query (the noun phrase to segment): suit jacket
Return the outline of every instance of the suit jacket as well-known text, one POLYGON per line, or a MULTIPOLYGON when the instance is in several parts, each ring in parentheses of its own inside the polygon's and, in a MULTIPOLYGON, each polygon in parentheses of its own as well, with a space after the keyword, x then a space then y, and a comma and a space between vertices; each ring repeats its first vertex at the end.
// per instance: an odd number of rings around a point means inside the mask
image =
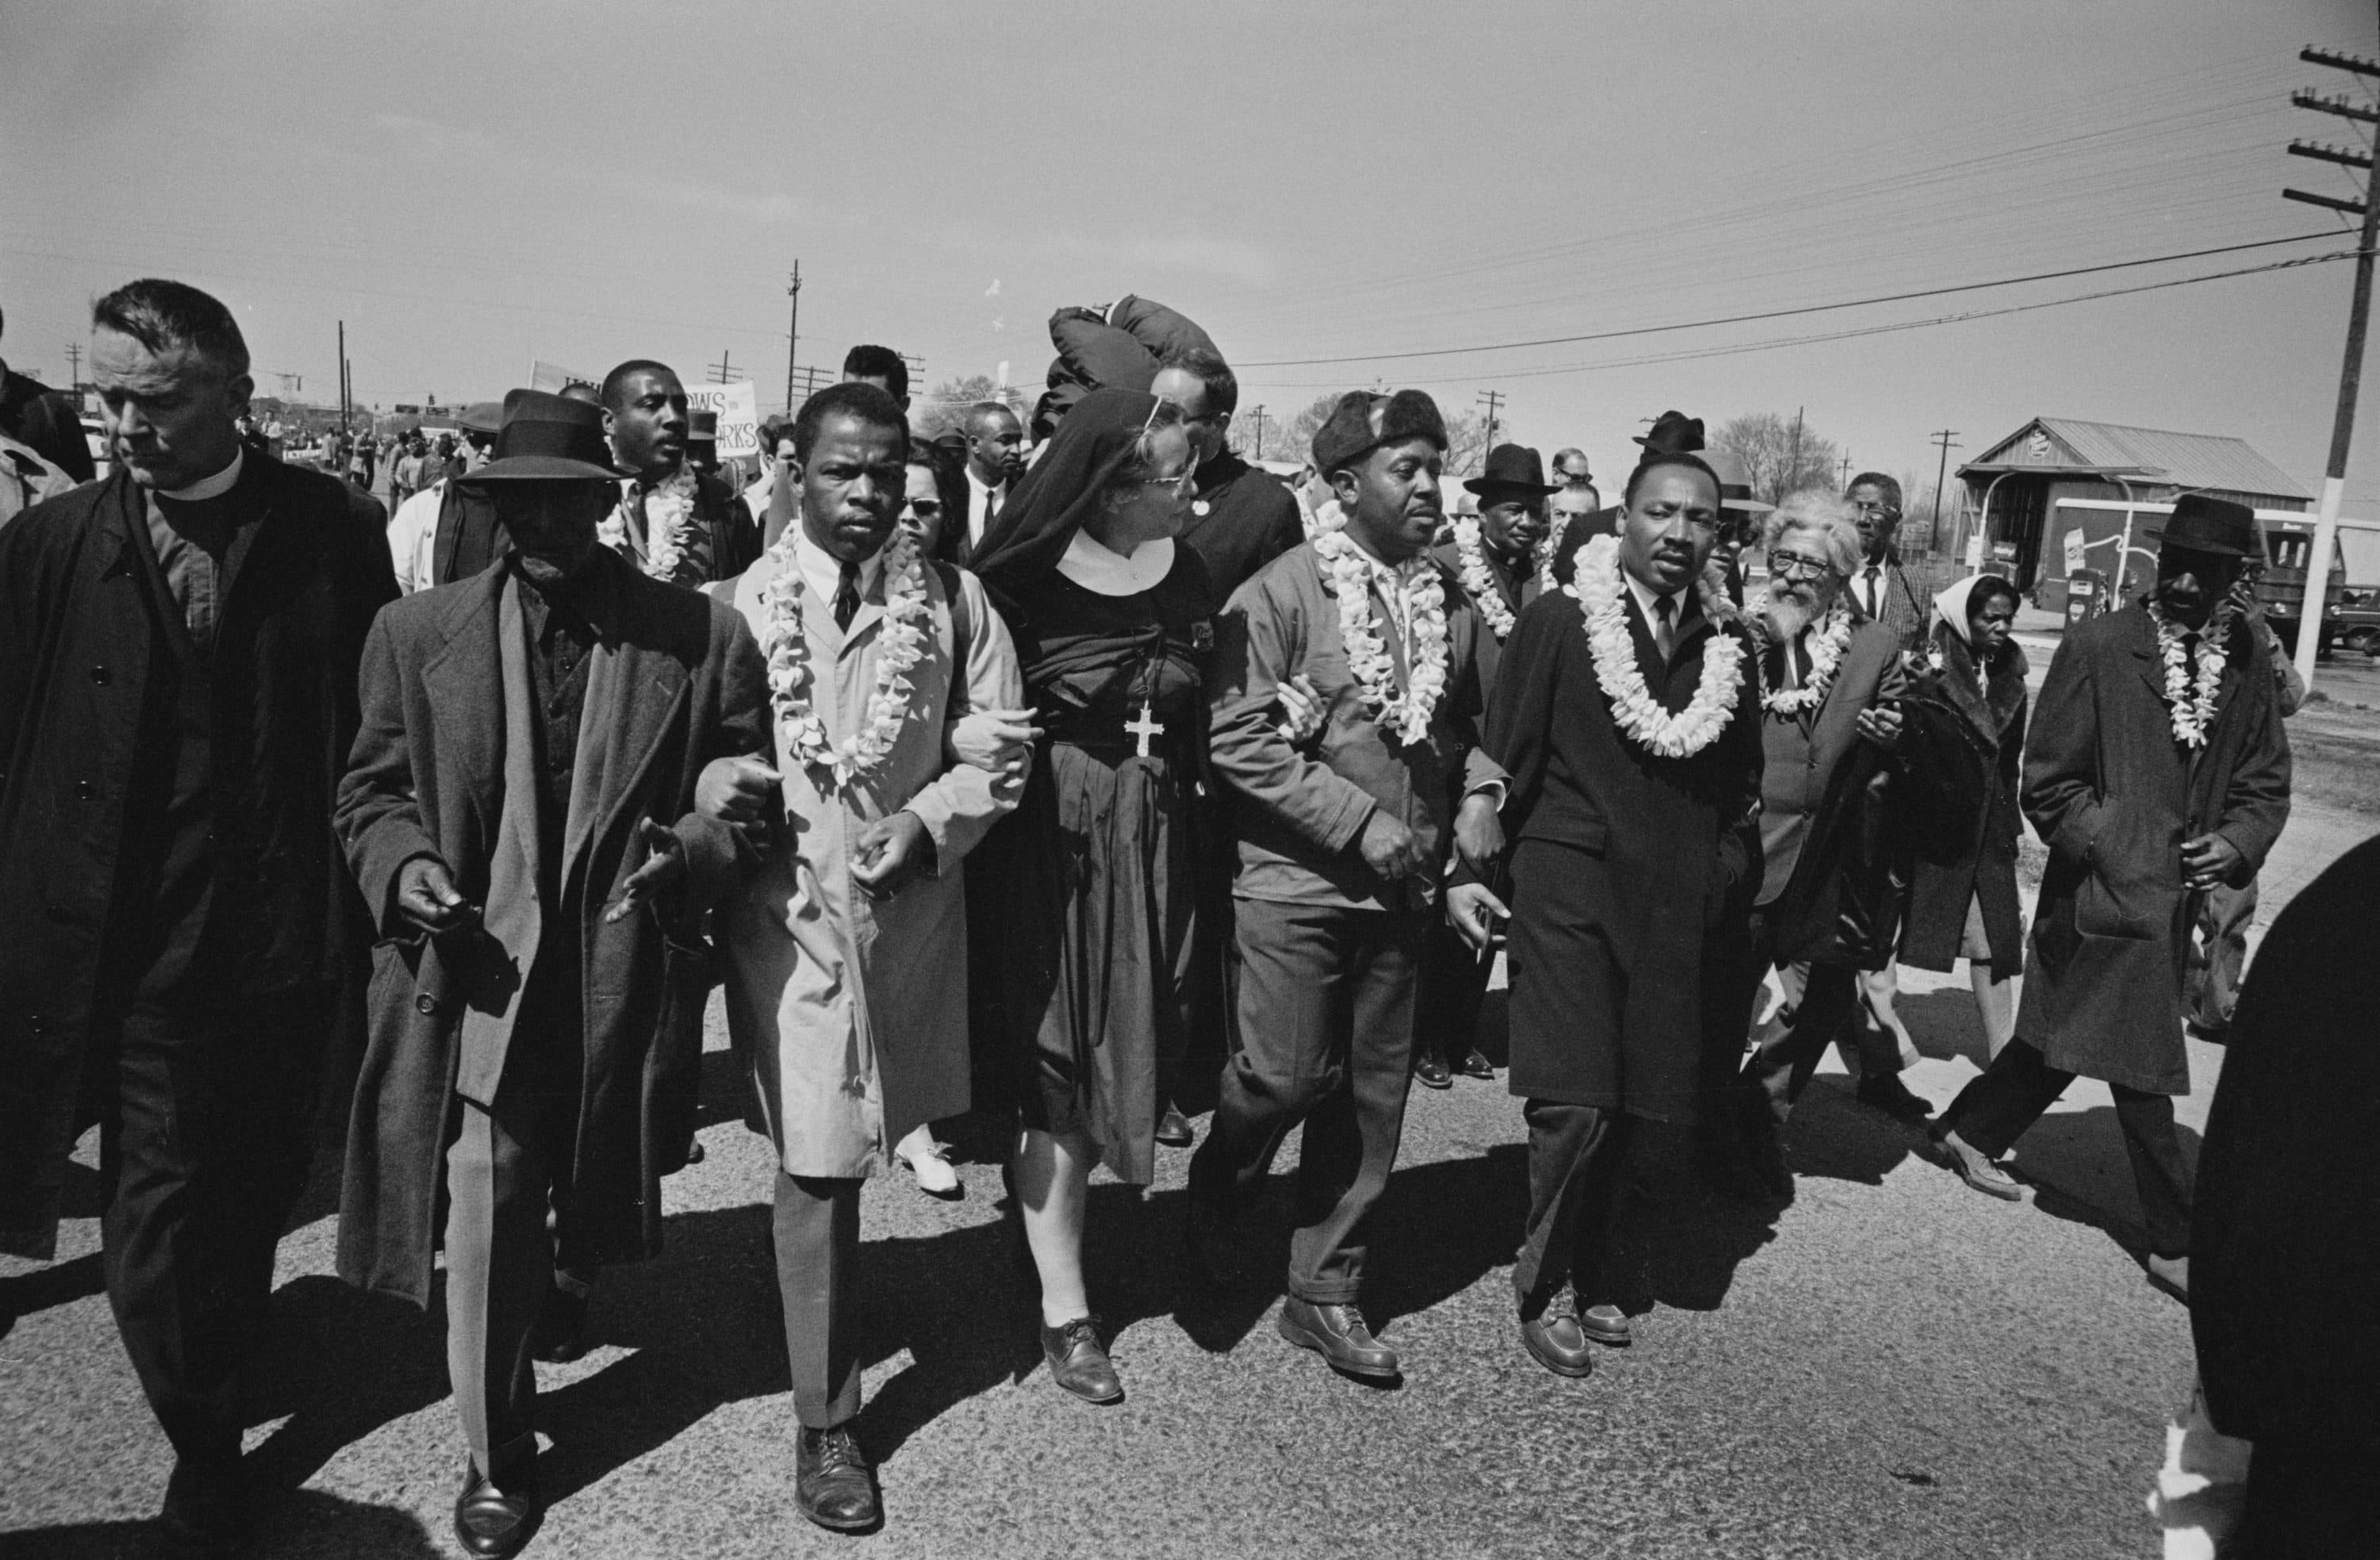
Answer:
POLYGON ((1200 466, 1192 514, 1176 539, 1200 557, 1217 599, 1223 599, 1267 563, 1302 542, 1304 537, 1300 508, 1285 483, 1228 452, 1200 466))
MULTIPOLYGON (((145 574, 146 492, 123 470, 27 511, 0 532, 0 1250, 44 1256, 52 1247, 64 1167, 77 1133, 76 1098, 101 984, 122 943, 124 915, 148 907, 116 904, 119 870, 162 824, 163 801, 144 791, 140 733, 182 628, 158 611, 145 574)), ((250 992, 336 984, 359 952, 350 887, 330 826, 331 802, 357 722, 356 670, 372 614, 395 594, 375 503, 342 482, 249 453, 241 481, 265 506, 223 603, 211 669, 216 823, 225 834, 213 870, 245 925, 227 989, 250 992)))
POLYGON ((1888 556, 1881 567, 1878 578, 1884 599, 1878 611, 1871 614, 1864 608, 1856 592, 1847 583, 1844 594, 1864 621, 1879 622, 1893 634, 1897 647, 1904 650, 1922 649, 1931 615, 1928 603, 1920 599, 1897 557, 1888 556))
MULTIPOLYGON (((1458 583, 1442 570, 1449 642, 1446 686, 1433 710, 1427 741, 1409 747, 1384 735, 1348 662, 1337 604, 1311 543, 1279 557, 1233 593, 1218 625, 1216 656, 1208 685, 1211 768, 1234 792, 1233 822, 1240 840, 1236 897, 1363 909, 1411 909, 1435 899, 1436 871, 1386 882, 1363 860, 1356 843, 1373 811, 1385 811, 1416 832, 1431 860, 1442 863, 1451 845, 1451 825, 1463 793, 1502 779, 1502 770, 1481 751, 1476 725, 1483 705, 1475 658, 1479 618, 1458 583), (1303 671, 1328 707, 1318 747, 1295 748, 1279 732, 1276 686, 1303 671)), ((1402 687, 1407 673, 1405 647, 1376 595, 1372 612, 1402 687)))
POLYGON ((2180 849, 2185 840, 2209 832, 2225 837, 2242 855, 2232 887, 2253 877, 2289 816, 2290 756, 2261 637, 2235 620, 2214 720, 2204 747, 2188 750, 2173 735, 2155 623, 2137 604, 2069 630, 2053 659, 2034 715, 2024 761, 2023 811, 2049 849, 2015 1034, 2040 1049, 2053 1067, 2150 1093, 2182 1094, 2190 1088, 2181 1012, 2185 947, 2198 896, 2183 889, 2180 849))
MULTIPOLYGON (((1517 620, 1523 610, 1538 598, 1542 587, 1535 571, 1525 559, 1517 577, 1512 567, 1483 543, 1483 560, 1500 600, 1514 621, 1512 632, 1517 632, 1517 620)), ((1476 642, 1480 678, 1485 698, 1492 705, 1505 643, 1495 632, 1483 611, 1476 642)), ((1431 555, 1459 581, 1463 577, 1459 545, 1451 540, 1431 550, 1431 555)))
MULTIPOLYGON (((1816 709, 1782 714, 1761 711, 1764 756, 1760 828, 1766 871, 1756 903, 1766 906, 1783 896, 1800 864, 1803 847, 1834 779, 1862 742, 1856 729, 1858 715, 1880 703, 1900 697, 1907 679, 1897 644, 1889 633, 1869 623, 1854 627, 1823 701, 1816 709)), ((1771 646, 1758 657, 1764 686, 1774 687, 1777 647, 1771 646)))
POLYGON ((695 780, 711 758, 765 748, 765 671, 744 619, 710 597, 649 580, 601 547, 587 566, 615 571, 613 623, 596 625, 560 872, 562 903, 539 902, 537 792, 526 732, 535 721, 518 584, 504 561, 472 579, 402 598, 375 621, 362 660, 362 723, 338 798, 335 825, 383 939, 375 950, 369 1044, 355 1096, 342 1203, 338 1268, 351 1282, 427 1303, 454 1096, 492 1104, 502 1082, 517 1007, 549 913, 578 918, 585 1058, 571 1213, 599 1261, 650 1256, 661 1244, 660 1177, 680 1167, 694 1123, 709 959, 694 931, 703 909, 735 884, 735 831, 691 814, 695 780), (479 929, 431 938, 395 910, 399 869, 421 855, 443 862, 463 895, 484 907, 479 929), (601 913, 643 858, 636 829, 647 818, 674 826, 693 870, 655 909, 607 923, 601 913))

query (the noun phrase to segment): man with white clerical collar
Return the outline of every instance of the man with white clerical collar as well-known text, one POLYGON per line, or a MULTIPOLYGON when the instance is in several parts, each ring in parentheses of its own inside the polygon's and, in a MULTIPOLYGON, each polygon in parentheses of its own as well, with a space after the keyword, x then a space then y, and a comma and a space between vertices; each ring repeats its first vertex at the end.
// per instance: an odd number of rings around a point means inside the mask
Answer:
POLYGON ((605 431, 616 467, 630 474, 619 483, 618 504, 601 526, 601 539, 650 577, 694 587, 737 576, 759 554, 760 526, 719 478, 701 470, 688 458, 692 421, 687 396, 674 370, 653 360, 629 360, 609 372, 600 392, 605 431))
MULTIPOLYGON (((1476 499, 1477 515, 1456 517, 1451 539, 1432 549, 1432 556, 1456 575, 1478 610, 1485 631, 1476 642, 1483 695, 1492 701, 1502 649, 1522 612, 1547 585, 1546 567, 1549 561, 1548 497, 1567 490, 1547 481, 1538 451, 1507 442, 1488 451, 1481 475, 1462 484, 1476 499)), ((1475 952, 1441 919, 1433 926, 1420 980, 1415 1075, 1427 1088, 1448 1089, 1456 1068, 1474 1079, 1493 1080, 1494 1067, 1476 1043, 1477 1022, 1493 959, 1475 952)))
POLYGON ((966 423, 967 449, 965 470, 968 491, 968 507, 961 562, 973 556, 1016 481, 1025 475, 1024 430, 1014 413, 1000 403, 986 401, 969 407, 966 423))
POLYGON ((100 1222, 106 1286, 127 1352, 176 1457, 159 1523, 174 1554, 245 1554, 246 1506, 241 1457, 248 1363, 267 1323, 276 1244, 310 1167, 316 1077, 345 986, 370 937, 330 827, 333 787, 357 730, 357 669, 372 615, 395 594, 377 502, 336 479, 243 447, 237 427, 253 388, 241 330, 220 300, 176 281, 141 279, 93 305, 91 363, 114 459, 111 476, 23 512, 0 533, 0 828, 9 890, 0 901, 0 1252, 51 1257, 68 1151, 94 1117, 101 1126, 100 1222))
POLYGON ((1391 396, 1348 392, 1314 439, 1314 464, 1331 480, 1345 525, 1278 558, 1234 592, 1221 623, 1209 686, 1211 765, 1234 795, 1240 1049, 1224 1067, 1213 1126, 1191 1167, 1193 1257, 1210 1277, 1227 1273, 1230 1223, 1253 1204, 1286 1133, 1304 1123, 1297 1208, 1280 1333, 1352 1376, 1393 1380, 1402 1373, 1397 1350, 1372 1336, 1358 1308, 1372 1212, 1390 1173, 1400 1136, 1415 1035, 1416 975, 1450 850, 1485 875, 1501 853, 1502 771, 1479 748, 1478 613, 1461 586, 1425 550, 1442 520, 1439 478, 1448 441, 1442 416, 1427 393, 1407 390, 1391 396), (1305 676, 1324 709, 1320 739, 1294 740, 1279 720, 1279 689, 1305 676))
POLYGON ((472 1556, 515 1555, 538 1530, 534 1360, 557 1274, 654 1255, 662 1237, 661 1179, 686 1162, 700 1076, 703 915, 737 881, 735 829, 693 814, 697 777, 712 758, 756 750, 766 742, 765 672, 744 621, 723 603, 654 581, 597 540, 619 493, 594 406, 530 390, 508 394, 495 459, 463 480, 492 488, 511 550, 470 580, 407 597, 379 618, 362 659, 362 725, 340 791, 335 822, 378 925, 370 1037, 356 1091, 341 1212, 340 1274, 353 1284, 428 1304, 438 1244, 445 1251, 448 1368, 470 1458, 453 1513, 457 1542, 472 1556))

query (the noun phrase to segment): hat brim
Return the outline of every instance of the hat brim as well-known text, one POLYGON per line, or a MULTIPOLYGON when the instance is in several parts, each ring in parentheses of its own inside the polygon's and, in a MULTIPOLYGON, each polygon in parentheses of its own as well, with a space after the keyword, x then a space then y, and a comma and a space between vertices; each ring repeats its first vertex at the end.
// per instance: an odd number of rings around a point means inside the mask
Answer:
POLYGON ((1565 490, 1562 484, 1536 484, 1483 478, 1464 480, 1461 485, 1464 490, 1484 498, 1494 492, 1501 492, 1540 496, 1548 496, 1565 490))
POLYGON ((622 478, 616 471, 584 461, 555 455, 526 454, 500 458, 464 475, 456 480, 467 483, 512 480, 567 481, 572 480, 616 482, 622 478))
POLYGON ((2261 552, 2216 541, 2187 538, 2174 538, 2168 536, 2160 539, 2159 551, 2168 550, 2195 553, 2203 556, 2242 559, 2264 556, 2261 552))

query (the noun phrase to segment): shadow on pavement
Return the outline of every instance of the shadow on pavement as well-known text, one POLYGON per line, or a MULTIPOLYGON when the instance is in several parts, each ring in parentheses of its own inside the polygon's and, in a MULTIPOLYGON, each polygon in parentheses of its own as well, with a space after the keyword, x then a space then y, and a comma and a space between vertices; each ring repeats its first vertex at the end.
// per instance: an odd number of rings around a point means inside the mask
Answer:
POLYGON ((261 1484, 294 1491, 326 1465, 338 1451, 391 1421, 438 1402, 449 1396, 441 1303, 435 1299, 428 1313, 393 1297, 370 1294, 326 1275, 297 1277, 273 1294, 272 1338, 252 1376, 266 1400, 249 1405, 251 1424, 287 1415, 286 1421, 247 1457, 248 1466, 261 1484))
MULTIPOLYGON (((321 1492, 303 1490, 261 1497, 255 1540, 246 1553, 262 1560, 429 1560, 447 1554, 411 1514, 390 1507, 350 1502, 321 1492)), ((146 1560, 160 1553, 152 1522, 143 1520, 102 1522, 28 1529, 0 1536, 0 1554, 14 1560, 146 1560)))
POLYGON ((104 1288, 104 1271, 101 1253, 92 1252, 52 1265, 0 1279, 0 1338, 5 1338, 19 1318, 96 1295, 104 1288))

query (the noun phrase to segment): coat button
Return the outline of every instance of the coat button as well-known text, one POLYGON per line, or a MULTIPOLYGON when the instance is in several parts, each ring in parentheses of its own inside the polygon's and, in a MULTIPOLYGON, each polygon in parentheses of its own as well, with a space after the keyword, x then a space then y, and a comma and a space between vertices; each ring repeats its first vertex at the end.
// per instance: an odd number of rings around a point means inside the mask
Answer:
POLYGON ((76 797, 80 801, 89 802, 96 798, 98 792, 95 782, 88 779, 76 780, 74 789, 76 797))
POLYGON ((426 994, 418 996, 415 1006, 418 1011, 424 1016, 435 1016, 438 1009, 437 999, 426 994))
POLYGON ((103 664, 93 666, 91 670, 91 678, 94 684, 104 686, 112 681, 112 672, 109 667, 103 664))

